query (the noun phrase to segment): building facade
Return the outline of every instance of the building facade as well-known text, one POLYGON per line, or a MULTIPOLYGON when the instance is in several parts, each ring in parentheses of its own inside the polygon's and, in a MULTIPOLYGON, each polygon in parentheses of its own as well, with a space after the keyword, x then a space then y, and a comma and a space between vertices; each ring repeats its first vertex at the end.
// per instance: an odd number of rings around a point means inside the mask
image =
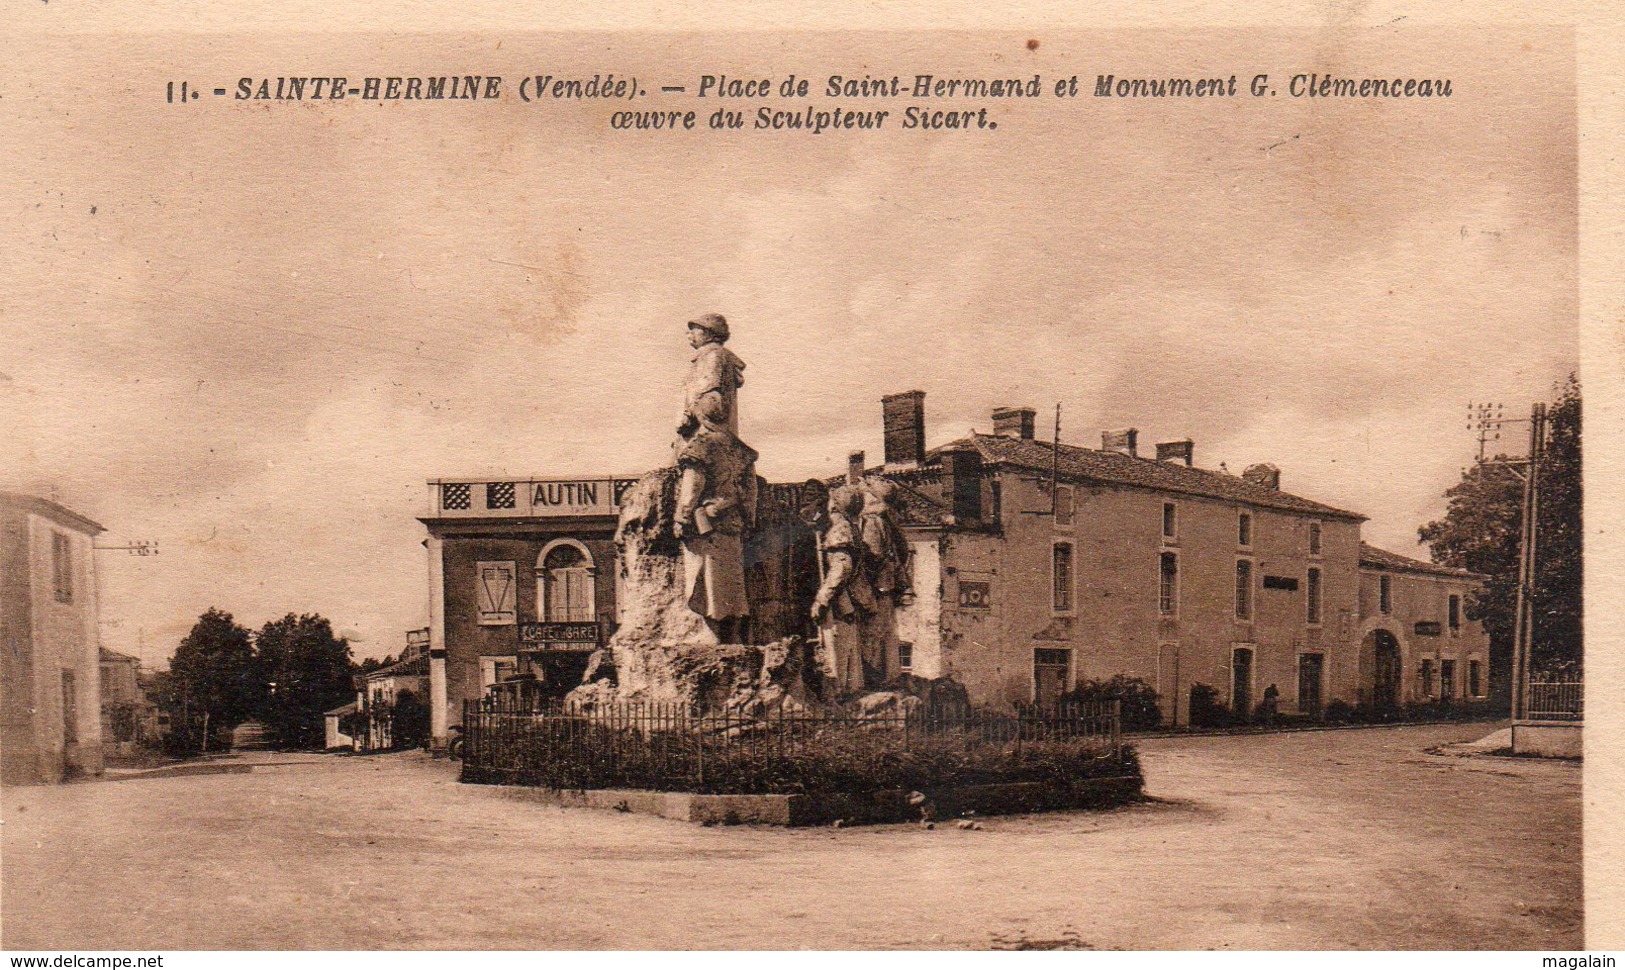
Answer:
POLYGON ((1362 544, 1360 566, 1360 623, 1357 658, 1361 670, 1359 703, 1381 706, 1409 703, 1467 703, 1487 700, 1490 692, 1488 638, 1478 619, 1468 616, 1466 603, 1483 578, 1465 571, 1427 563, 1362 544))
MULTIPOLYGON (((406 739, 395 733, 399 718, 413 716, 407 708, 414 707, 418 713, 427 710, 429 703, 429 629, 408 630, 405 646, 396 662, 357 677, 357 699, 352 709, 361 714, 366 726, 364 736, 353 739, 357 748, 367 750, 385 750, 406 739)), ((417 743, 422 737, 414 737, 412 742, 417 743)))
POLYGON ((100 702, 103 756, 129 756, 139 746, 159 741, 158 710, 146 691, 139 659, 104 647, 99 650, 100 702))
POLYGON ((1331 702, 1395 705, 1434 699, 1479 700, 1487 689, 1487 636, 1464 608, 1480 577, 1377 550, 1360 540, 1364 516, 1283 491, 1279 469, 1263 463, 1238 474, 1198 468, 1190 440, 1157 444, 1154 456, 1140 456, 1135 429, 1103 432, 1100 450, 1036 440, 1032 409, 999 409, 992 414, 992 431, 926 449, 921 391, 884 398, 885 463, 865 473, 887 477, 909 488, 905 529, 913 543, 917 600, 900 613, 900 634, 912 674, 958 679, 975 702, 1000 705, 1050 701, 1085 680, 1132 676, 1155 686, 1168 722, 1188 724, 1192 687, 1204 687, 1235 714, 1248 718, 1268 693, 1282 713, 1316 716, 1331 702))
MULTIPOLYGON (((884 464, 868 467, 856 452, 845 475, 801 485, 765 485, 757 532, 775 545, 747 550, 747 579, 758 642, 800 631, 819 576, 815 541, 795 513, 839 481, 882 476, 898 485, 899 519, 911 546, 914 598, 897 612, 903 668, 914 676, 958 680, 974 703, 999 707, 1055 700, 1085 680, 1137 677, 1158 691, 1166 722, 1188 724, 1193 689, 1247 719, 1267 696, 1280 713, 1316 716, 1330 703, 1394 705, 1444 698, 1472 701, 1488 691, 1487 638, 1464 607, 1479 578, 1372 548, 1360 540, 1365 516, 1284 491, 1279 469, 1262 463, 1237 474, 1197 467, 1192 441, 1163 442, 1142 457, 1135 429, 1104 432, 1099 450, 1038 440, 1031 408, 1002 408, 992 413, 992 430, 927 448, 923 391, 883 398, 884 464)), ((446 718, 504 682, 559 695, 578 684, 588 655, 615 630, 614 533, 619 496, 630 479, 430 482, 431 645, 445 660, 431 663, 431 690, 446 718)))
POLYGON ((620 495, 635 481, 630 478, 599 477, 570 479, 436 480, 429 482, 429 513, 421 518, 428 531, 430 622, 428 637, 428 667, 432 735, 443 740, 465 705, 504 683, 534 693, 559 696, 580 683, 590 656, 613 631, 615 612, 615 553, 613 541, 620 495))
POLYGON ((6 783, 56 782, 73 773, 100 773, 103 764, 98 603, 92 540, 104 530, 100 525, 54 502, 27 495, 0 493, 0 775, 6 783))
MULTIPOLYGON (((622 495, 637 480, 630 477, 588 477, 562 479, 434 480, 429 483, 429 513, 420 518, 428 530, 430 617, 427 664, 432 736, 442 742, 467 705, 496 692, 531 699, 559 698, 581 683, 591 656, 617 630, 619 567, 614 539, 622 495)), ((749 642, 764 643, 792 634, 814 635, 808 611, 819 580, 815 538, 801 517, 802 485, 758 483, 757 527, 746 543, 746 587, 751 606, 749 642)))

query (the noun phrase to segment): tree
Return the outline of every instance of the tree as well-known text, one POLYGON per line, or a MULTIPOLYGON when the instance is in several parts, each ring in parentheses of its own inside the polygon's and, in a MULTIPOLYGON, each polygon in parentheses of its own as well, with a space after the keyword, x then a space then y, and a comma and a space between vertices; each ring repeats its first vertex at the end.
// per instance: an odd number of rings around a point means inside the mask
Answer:
POLYGON ((286 748, 320 748, 324 743, 324 713, 353 698, 352 661, 347 641, 334 636, 329 621, 317 615, 289 615, 266 624, 254 638, 268 687, 259 717, 276 745, 286 748))
POLYGON ((230 729, 247 719, 260 704, 264 687, 248 630, 235 622, 231 614, 211 608, 202 615, 171 657, 167 674, 154 679, 158 702, 171 716, 172 734, 171 745, 180 752, 193 753, 211 749, 211 735, 230 729))
POLYGON ((365 675, 392 665, 396 662, 394 655, 386 655, 382 658, 364 658, 354 665, 354 673, 358 675, 365 675))
MULTIPOLYGON (((1582 540, 1581 388, 1572 374, 1548 412, 1548 437, 1540 471, 1537 564, 1533 585, 1534 624, 1530 663, 1532 671, 1578 666, 1583 659, 1582 600, 1583 559, 1582 540)), ((1491 640, 1492 671, 1509 672, 1516 619, 1516 601, 1522 525, 1523 482, 1509 467, 1488 462, 1469 469, 1445 494, 1450 503, 1445 517, 1420 528, 1419 533, 1437 563, 1471 570, 1488 577, 1483 589, 1469 603, 1470 615, 1481 620, 1491 640)))

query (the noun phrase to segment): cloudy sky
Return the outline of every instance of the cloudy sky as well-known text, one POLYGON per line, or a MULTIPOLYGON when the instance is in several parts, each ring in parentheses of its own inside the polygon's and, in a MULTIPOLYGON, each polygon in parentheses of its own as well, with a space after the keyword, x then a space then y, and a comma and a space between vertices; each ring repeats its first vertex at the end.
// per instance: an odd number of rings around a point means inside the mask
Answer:
MULTIPOLYGON (((1063 439, 1097 446, 1100 428, 1138 426, 1143 443, 1192 436, 1199 465, 1277 463, 1289 491, 1369 514, 1367 540, 1406 554, 1473 452, 1465 405, 1485 398, 1524 408, 1577 366, 1573 53, 1561 32, 1367 29, 1296 34, 1127 32, 1024 35, 561 35, 109 39, 26 45, 0 80, 0 115, 18 136, 2 141, 5 258, 0 268, 0 487, 50 494, 108 526, 104 542, 158 539, 158 558, 99 553, 105 643, 162 662, 201 611, 216 605, 254 626, 288 612, 319 612, 355 636, 357 654, 391 653, 428 616, 422 515, 430 477, 638 472, 663 461, 686 351, 682 321, 709 309, 727 314, 748 367, 741 428, 771 479, 833 473, 854 447, 879 455, 879 396, 921 388, 933 443, 986 427, 1000 404, 1064 410, 1063 439), (603 104, 240 104, 206 94, 243 76, 504 74, 578 75, 615 71, 653 88, 717 73, 762 77, 932 73, 943 76, 1143 76, 1272 74, 1279 97, 1177 102, 1053 99, 992 107, 998 130, 924 133, 895 128, 907 101, 842 105, 894 111, 883 133, 609 132, 603 104), (1297 73, 1452 78, 1451 100, 1374 102, 1291 99, 1283 86, 1297 73), (204 100, 184 107, 163 101, 167 79, 204 86, 204 100)), ((636 106, 696 107, 704 118, 721 103, 655 95, 636 106)))

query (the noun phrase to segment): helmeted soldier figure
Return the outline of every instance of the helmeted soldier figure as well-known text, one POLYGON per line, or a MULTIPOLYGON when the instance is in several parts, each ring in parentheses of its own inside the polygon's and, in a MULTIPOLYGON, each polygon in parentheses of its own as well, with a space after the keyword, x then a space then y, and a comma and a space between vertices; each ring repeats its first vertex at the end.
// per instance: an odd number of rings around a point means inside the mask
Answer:
POLYGON ((811 611, 813 619, 819 623, 822 665, 835 682, 839 693, 859 691, 866 685, 859 626, 868 620, 875 608, 872 584, 866 568, 867 560, 857 522, 865 499, 857 486, 836 487, 829 494, 829 517, 821 542, 825 563, 822 582, 811 611))
POLYGON ((895 610, 912 598, 910 548, 900 525, 897 507, 901 492, 896 484, 883 478, 868 478, 862 484, 864 499, 859 526, 869 579, 874 590, 874 608, 860 625, 866 686, 875 687, 897 678, 901 674, 895 610))
POLYGON ((738 439, 738 389, 742 384, 743 361, 723 346, 730 332, 721 314, 707 314, 688 322, 689 341, 695 352, 685 384, 683 406, 677 427, 676 462, 680 472, 673 529, 683 546, 689 608, 705 617, 722 643, 742 642, 749 612, 744 575, 744 536, 754 525, 757 498, 756 453, 738 439))

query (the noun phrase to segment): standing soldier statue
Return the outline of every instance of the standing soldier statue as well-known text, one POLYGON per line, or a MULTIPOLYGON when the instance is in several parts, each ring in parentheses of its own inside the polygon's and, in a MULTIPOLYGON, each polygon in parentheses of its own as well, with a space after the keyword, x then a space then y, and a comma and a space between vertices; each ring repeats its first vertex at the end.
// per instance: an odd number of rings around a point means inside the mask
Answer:
POLYGON ((901 673, 895 610, 912 598, 910 548, 898 520, 899 490, 895 483, 881 478, 868 478, 863 483, 864 498, 859 526, 861 543, 868 567, 867 572, 874 591, 872 610, 860 625, 865 686, 876 687, 896 679, 901 673))
POLYGON ((863 494, 857 486, 843 485, 829 492, 829 520, 821 539, 825 565, 822 582, 810 613, 819 626, 821 665, 834 681, 838 696, 860 691, 866 686, 860 627, 867 622, 874 609, 873 588, 866 567, 867 559, 859 532, 858 520, 864 501, 863 494))
POLYGON ((674 450, 679 471, 674 530, 682 544, 688 606, 706 619, 721 643, 743 643, 749 614, 744 573, 744 537, 754 525, 757 498, 756 453, 738 439, 738 393, 745 364, 724 346, 729 337, 728 323, 720 314, 707 314, 688 322, 689 342, 695 351, 684 387, 684 397, 674 450))

